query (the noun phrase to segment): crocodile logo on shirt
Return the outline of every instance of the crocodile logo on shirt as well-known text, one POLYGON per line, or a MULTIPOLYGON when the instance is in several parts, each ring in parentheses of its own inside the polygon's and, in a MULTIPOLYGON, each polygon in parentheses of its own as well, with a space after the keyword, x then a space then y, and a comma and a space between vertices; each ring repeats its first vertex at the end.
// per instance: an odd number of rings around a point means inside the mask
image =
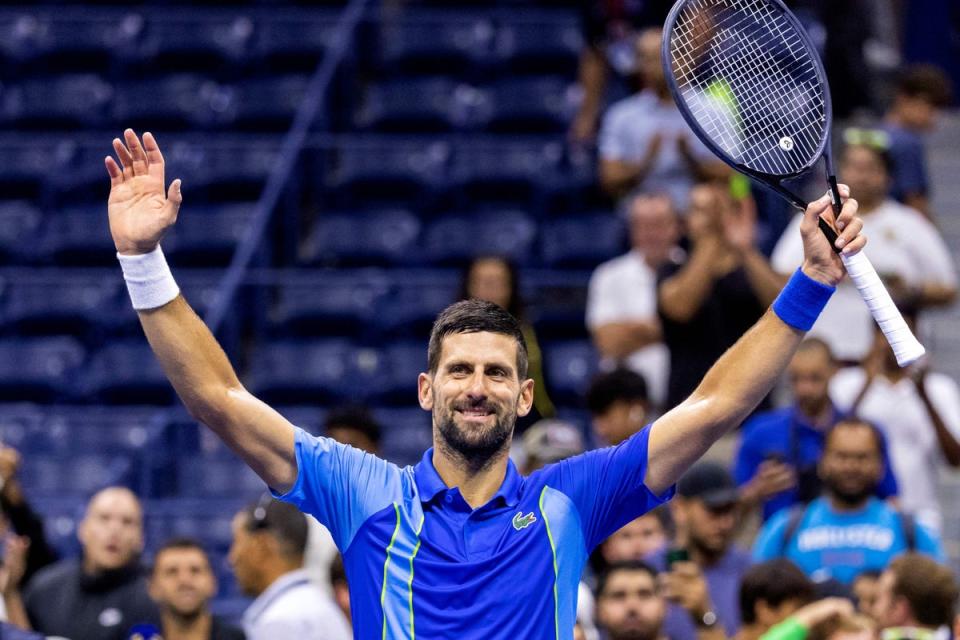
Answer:
POLYGON ((515 530, 521 530, 533 524, 537 519, 533 512, 528 513, 525 517, 520 511, 513 517, 512 524, 515 530))

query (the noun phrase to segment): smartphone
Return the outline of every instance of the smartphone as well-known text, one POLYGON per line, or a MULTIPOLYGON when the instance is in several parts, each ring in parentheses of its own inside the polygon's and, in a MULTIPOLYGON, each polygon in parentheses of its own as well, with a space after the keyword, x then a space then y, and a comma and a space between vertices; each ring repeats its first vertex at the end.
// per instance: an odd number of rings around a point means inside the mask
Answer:
POLYGON ((690 559, 689 551, 685 548, 671 548, 667 550, 666 557, 666 562, 667 570, 669 571, 674 563, 679 562, 688 562, 690 559))

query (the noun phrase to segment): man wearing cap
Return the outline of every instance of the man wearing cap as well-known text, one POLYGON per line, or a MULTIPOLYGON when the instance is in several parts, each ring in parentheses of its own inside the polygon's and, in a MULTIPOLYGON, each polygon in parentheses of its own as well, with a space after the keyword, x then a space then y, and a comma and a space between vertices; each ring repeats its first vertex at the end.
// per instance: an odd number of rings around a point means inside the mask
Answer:
POLYGON ((689 557, 688 561, 674 562, 668 567, 667 558, 671 551, 665 550, 653 554, 649 559, 652 564, 678 582, 688 575, 693 576, 701 572, 706 579, 710 603, 708 610, 691 613, 678 606, 670 607, 665 624, 665 634, 673 640, 691 640, 706 627, 721 625, 729 638, 735 635, 741 624, 738 599, 740 581, 752 563, 749 553, 734 545, 737 518, 738 490, 733 478, 723 466, 715 462, 705 461, 693 466, 678 482, 676 496, 670 505, 677 532, 671 550, 684 549, 689 557))

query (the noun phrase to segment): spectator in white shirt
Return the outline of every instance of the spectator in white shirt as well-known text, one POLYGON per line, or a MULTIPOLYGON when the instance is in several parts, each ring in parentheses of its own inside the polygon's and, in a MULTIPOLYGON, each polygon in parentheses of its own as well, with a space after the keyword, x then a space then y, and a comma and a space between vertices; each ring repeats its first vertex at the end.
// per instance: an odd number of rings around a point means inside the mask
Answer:
POLYGON ((670 199, 664 195, 641 195, 633 197, 628 209, 631 250, 626 254, 600 265, 590 278, 586 314, 586 322, 598 350, 605 362, 605 369, 620 363, 642 375, 648 384, 651 398, 656 405, 661 405, 665 398, 669 355, 661 340, 660 324, 657 314, 657 269, 680 250, 676 245, 680 235, 678 219, 670 199))
POLYGON ((349 640, 353 637, 348 623, 332 599, 311 581, 303 567, 308 528, 306 517, 293 506, 274 500, 267 493, 260 501, 238 513, 233 522, 234 540, 228 555, 239 586, 246 593, 256 598, 243 615, 244 631, 248 640, 276 640, 282 638, 301 640, 349 640))
MULTIPOLYGON (((883 279, 898 305, 920 309, 950 304, 956 296, 957 276, 950 252, 935 226, 919 212, 889 198, 891 160, 888 153, 879 147, 863 144, 846 146, 842 155, 840 173, 859 203, 859 215, 863 218, 865 233, 871 238, 866 253, 883 279)), ((825 340, 839 361, 859 362, 868 354, 871 345, 873 321, 866 306, 851 282, 844 279, 809 334, 825 340), (842 332, 835 331, 838 325, 846 329, 842 332)), ((799 267, 802 260, 802 247, 798 233, 800 218, 799 214, 785 231, 772 254, 772 268, 783 274, 790 274, 799 267)))
POLYGON ((938 473, 945 463, 954 468, 960 467, 960 391, 955 381, 945 374, 929 371, 925 365, 910 370, 900 368, 882 332, 878 328, 874 333, 873 349, 862 365, 842 370, 831 381, 830 394, 839 409, 858 415, 877 424, 887 439, 892 467, 899 482, 899 501, 902 509, 913 513, 919 522, 938 532, 942 529, 942 512, 938 497, 938 473))
POLYGON ((599 140, 600 167, 599 172, 601 187, 611 195, 619 198, 629 194, 663 188, 681 210, 685 209, 689 191, 696 181, 727 176, 730 170, 697 139, 681 116, 669 92, 660 59, 662 29, 653 28, 641 32, 637 39, 637 68, 645 89, 612 105, 603 118, 599 140))

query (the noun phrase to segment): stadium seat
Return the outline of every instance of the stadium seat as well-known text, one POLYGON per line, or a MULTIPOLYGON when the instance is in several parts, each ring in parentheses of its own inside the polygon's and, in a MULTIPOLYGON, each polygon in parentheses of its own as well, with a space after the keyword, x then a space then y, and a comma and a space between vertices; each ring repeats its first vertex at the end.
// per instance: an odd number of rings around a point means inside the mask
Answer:
POLYGON ((275 167, 282 140, 274 136, 238 139, 193 137, 174 137, 164 150, 168 175, 184 176, 189 179, 189 192, 195 201, 222 202, 252 201, 259 198, 268 176, 275 167))
MULTIPOLYGON (((238 488, 235 494, 219 500, 212 497, 194 497, 157 500, 151 500, 145 504, 145 534, 149 545, 155 547, 174 537, 188 537, 199 541, 220 556, 228 550, 232 542, 232 521, 237 512, 249 502, 257 499, 258 491, 246 494, 238 488)), ((264 491, 261 480, 259 492, 264 491)), ((239 464, 234 459, 233 464, 239 464)))
POLYGON ((546 13, 525 11, 504 22, 498 30, 495 48, 497 56, 507 73, 556 73, 572 75, 577 67, 580 54, 583 48, 582 28, 575 12, 550 12, 546 13))
POLYGON ((466 207, 516 206, 527 209, 536 207, 538 194, 542 184, 551 180, 556 173, 563 157, 563 145, 555 141, 497 141, 486 138, 467 140, 457 145, 451 169, 450 186, 460 199, 458 205, 466 207))
POLYGON ((528 271, 523 274, 522 293, 527 309, 527 319, 534 325, 539 342, 573 339, 584 339, 589 337, 585 323, 585 311, 589 271, 565 271, 547 270, 543 271, 528 271))
POLYGON ((108 121, 108 106, 114 95, 113 88, 99 76, 92 74, 67 74, 60 77, 25 80, 8 90, 14 92, 15 107, 12 113, 18 127, 44 128, 101 127, 108 121))
POLYGON ((136 340, 111 342, 92 354, 84 376, 87 393, 103 402, 115 404, 146 404, 167 405, 173 402, 175 397, 173 390, 150 347, 144 339, 136 340))
MULTIPOLYGON (((51 140, 33 141, 21 138, 0 141, 0 186, 7 201, 14 199, 29 199, 34 205, 39 200, 45 183, 50 173, 55 169, 60 169, 56 162, 51 167, 50 148, 44 142, 56 147, 58 152, 65 146, 51 140)), ((7 230, 0 230, 0 235, 5 235, 7 230)))
POLYGON ((328 339, 313 341, 266 342, 259 345, 251 355, 247 383, 252 392, 269 402, 294 404, 299 403, 333 403, 349 401, 363 401, 376 381, 367 379, 376 371, 379 357, 375 350, 356 347, 351 341, 340 339, 328 339))
POLYGON ((491 61, 496 27, 491 17, 481 12, 474 13, 459 9, 447 11, 408 10, 398 19, 384 22, 380 28, 380 66, 387 73, 427 74, 431 73, 462 74, 475 66, 486 64, 491 61))
POLYGON ((190 213, 179 218, 176 225, 164 240, 164 251, 177 266, 198 267, 222 267, 228 265, 237 245, 245 233, 255 208, 255 203, 244 203, 216 206, 195 206, 190 208, 190 213))
POLYGON ((390 337, 421 338, 428 336, 432 325, 438 313, 450 304, 456 301, 459 291, 459 273, 441 270, 420 271, 418 272, 394 270, 397 285, 390 293, 379 301, 374 320, 376 328, 381 335, 390 337))
POLYGON ((15 62, 19 70, 32 73, 79 71, 104 73, 109 72, 115 52, 122 52, 128 44, 133 25, 130 14, 122 18, 114 14, 93 13, 88 7, 83 16, 61 7, 46 11, 33 5, 28 13, 21 9, 0 10, 0 47, 7 58, 15 62))
POLYGON ((419 219, 406 210, 345 213, 321 213, 304 245, 302 263, 311 265, 330 266, 383 265, 416 263, 419 256, 416 244, 421 228, 419 219))
POLYGON ((97 327, 108 327, 116 325, 116 316, 126 304, 121 297, 122 280, 118 277, 95 280, 91 278, 73 276, 67 272, 59 272, 59 282, 49 281, 40 283, 10 282, 0 286, 2 305, 0 319, 6 330, 21 335, 39 335, 68 334, 83 338, 97 327))
POLYGON ((45 537, 61 557, 80 557, 80 544, 77 534, 77 526, 83 515, 84 499, 88 496, 51 496, 39 497, 27 487, 25 487, 30 499, 31 506, 43 520, 45 537))
POLYGON ((96 205, 72 207, 52 212, 46 218, 38 251, 42 255, 62 265, 104 266, 116 266, 116 250, 109 229, 108 220, 102 204, 96 205))
POLYGON ((21 470, 21 479, 25 492, 32 497, 43 498, 61 498, 65 496, 74 496, 78 504, 82 504, 91 494, 107 486, 120 485, 136 488, 131 475, 134 467, 132 459, 125 455, 80 454, 70 453, 68 454, 47 455, 37 454, 24 458, 21 470))
POLYGON ((548 266, 557 268, 584 267, 593 267, 626 251, 626 231, 622 220, 611 212, 556 219, 543 224, 542 243, 542 260, 548 266))
POLYGON ((389 293, 389 280, 381 273, 369 271, 348 271, 324 270, 278 288, 276 301, 269 313, 271 333, 281 336, 301 335, 306 336, 337 335, 359 337, 375 319, 379 301, 389 293))
POLYGON ((237 83, 232 87, 233 109, 224 103, 223 108, 231 111, 230 128, 235 129, 272 131, 284 132, 290 128, 294 117, 305 97, 310 76, 297 74, 272 76, 263 78, 247 79, 237 83))
POLYGON ((384 458, 398 465, 403 466, 416 464, 422 457, 425 451, 432 446, 432 433, 430 413, 418 407, 391 409, 379 408, 374 410, 374 415, 383 428, 381 451, 384 458))
MULTIPOLYGON (((445 132, 456 128, 457 124, 466 125, 468 106, 457 99, 458 83, 448 77, 436 77, 414 78, 398 78, 368 87, 362 107, 356 114, 354 122, 357 129, 384 132, 445 132)), ((469 92, 470 88, 464 85, 459 88, 461 94, 469 92)))
MULTIPOLYGON (((36 245, 42 216, 40 210, 27 200, 9 200, 0 202, 0 264, 20 263, 32 261, 35 257, 33 249, 36 245)), ((0 150, 0 164, 4 161, 4 154, 0 150)))
POLYGON ((577 341, 553 342, 542 345, 546 378, 549 382, 552 398, 556 403, 571 406, 582 404, 584 395, 592 378, 597 371, 598 357, 591 343, 587 340, 577 341))
POLYGON ((533 242, 537 232, 536 225, 531 218, 522 212, 512 211, 500 211, 465 215, 450 215, 439 218, 428 227, 424 234, 423 249, 431 262, 438 264, 462 264, 474 257, 484 255, 505 256, 517 263, 524 263, 529 259, 533 242))
POLYGON ((133 458, 139 454, 157 455, 154 448, 158 443, 164 426, 156 409, 140 407, 70 406, 45 408, 39 410, 38 426, 48 440, 42 452, 66 456, 75 454, 86 455, 96 455, 127 456, 133 458))
POLYGON ((497 133, 540 134, 560 134, 568 128, 576 109, 576 104, 570 98, 570 81, 564 78, 552 77, 532 78, 512 77, 503 79, 492 87, 492 111, 486 123, 486 130, 497 133))
POLYGON ((148 14, 138 53, 143 67, 154 71, 224 71, 231 67, 241 66, 245 61, 255 33, 255 23, 250 17, 234 11, 223 13, 194 12, 163 14, 148 14))
POLYGON ((190 498, 230 498, 246 500, 254 500, 267 489, 265 483, 245 464, 237 458, 229 459, 213 459, 206 457, 184 457, 179 460, 177 465, 179 476, 179 495, 190 498))
POLYGON ((331 47, 336 34, 335 28, 338 11, 333 11, 311 7, 309 11, 288 11, 276 12, 267 19, 258 22, 253 54, 265 70, 282 69, 301 72, 312 72, 324 54, 331 47))
POLYGON ((72 380, 84 358, 84 349, 76 340, 66 337, 6 339, 0 340, 0 401, 24 401, 47 402, 62 396, 70 389, 72 380))
POLYGON ((193 123, 213 124, 218 116, 213 107, 228 92, 211 79, 192 73, 181 73, 138 80, 115 85, 115 98, 112 104, 112 117, 115 122, 139 130, 177 130, 190 127, 193 123))
POLYGON ((418 374, 427 370, 427 341, 400 341, 389 344, 382 349, 382 364, 377 374, 378 379, 382 381, 375 401, 380 404, 410 405, 416 402, 417 380, 418 374))

